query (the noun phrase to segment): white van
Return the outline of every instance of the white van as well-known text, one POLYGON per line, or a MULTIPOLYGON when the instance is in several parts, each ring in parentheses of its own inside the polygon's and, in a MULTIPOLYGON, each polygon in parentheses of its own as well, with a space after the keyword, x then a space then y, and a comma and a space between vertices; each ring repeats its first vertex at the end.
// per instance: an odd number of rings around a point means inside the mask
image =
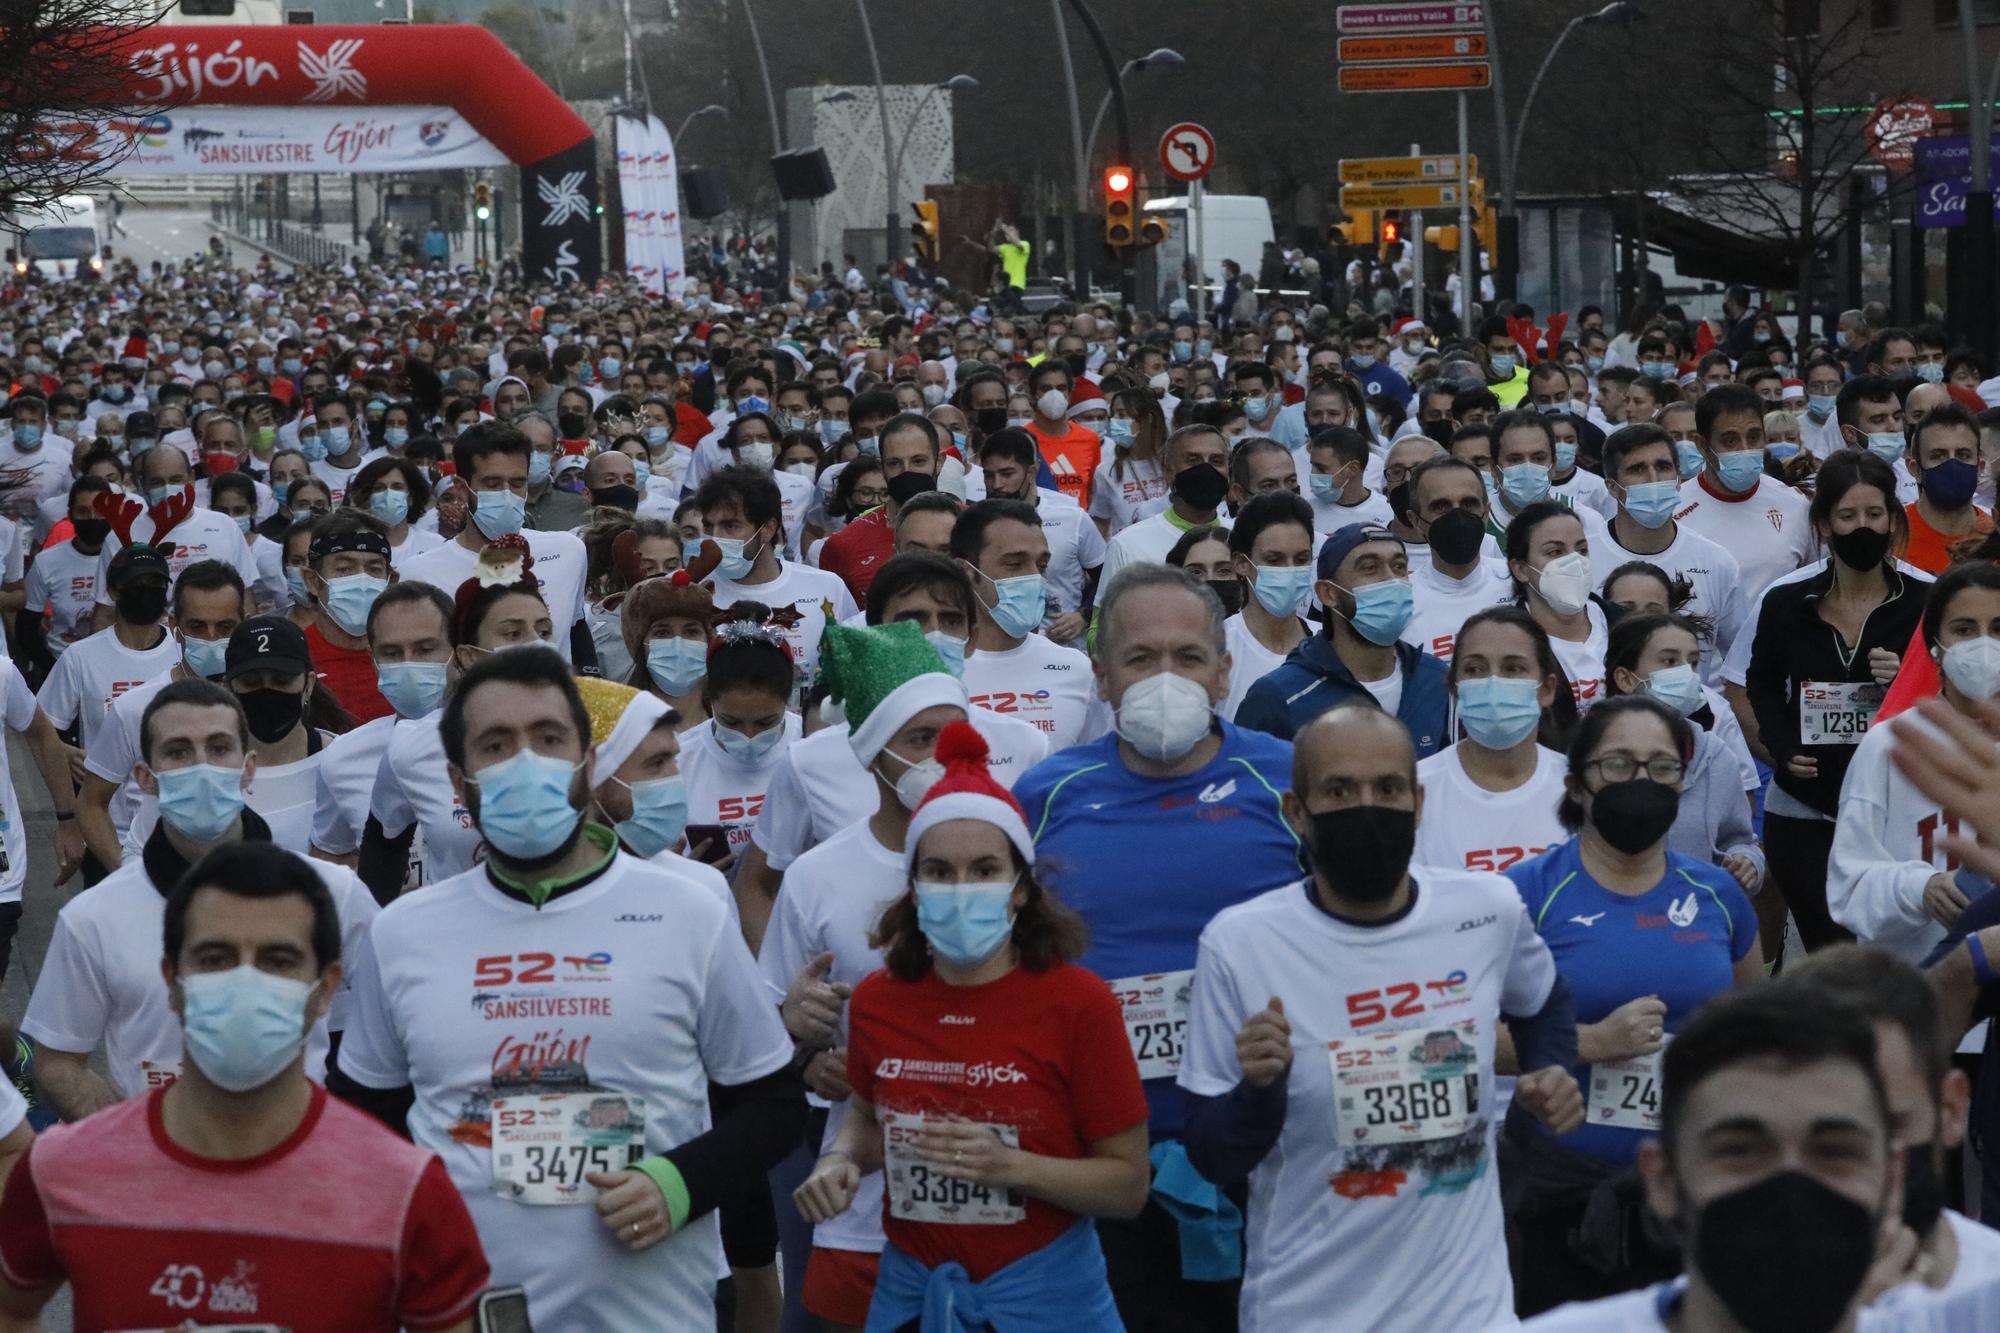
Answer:
POLYGON ((105 266, 96 202, 87 195, 65 196, 46 209, 20 212, 13 221, 21 233, 15 242, 15 273, 25 275, 31 264, 42 277, 56 279, 102 273, 105 266))
MULTIPOLYGON (((1204 192, 1201 207, 1201 254, 1211 302, 1223 283, 1222 261, 1234 260, 1253 282, 1263 262, 1264 246, 1276 240, 1269 204, 1262 196, 1217 195, 1204 192)), ((1168 235, 1159 247, 1157 270, 1160 278, 1162 307, 1177 296, 1183 262, 1196 252, 1196 236, 1186 196, 1150 199, 1143 204, 1143 213, 1160 217, 1168 223, 1168 235)))

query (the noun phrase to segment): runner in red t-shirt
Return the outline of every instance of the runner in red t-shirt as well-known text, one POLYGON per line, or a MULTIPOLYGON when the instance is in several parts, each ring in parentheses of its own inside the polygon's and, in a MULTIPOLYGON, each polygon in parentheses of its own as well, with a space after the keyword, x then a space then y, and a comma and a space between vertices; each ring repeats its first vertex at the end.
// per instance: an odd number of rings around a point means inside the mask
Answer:
POLYGON ((864 609, 868 589, 878 571, 895 555, 894 528, 902 500, 936 489, 936 478, 939 466, 939 429, 914 414, 903 414, 882 427, 878 449, 889 492, 889 502, 860 516, 826 541, 819 558, 820 567, 840 577, 864 609))
POLYGON ((853 1090, 850 1116, 795 1198, 808 1219, 821 1222, 850 1206, 864 1171, 885 1167, 885 1247, 869 1322, 895 1328, 920 1315, 929 1281, 973 1288, 989 1322, 1007 1328, 1010 1312, 1060 1308, 1077 1331, 1121 1329, 1090 1216, 1134 1216, 1144 1204, 1149 1181, 1145 1097, 1117 1003, 1102 980, 1070 962, 1083 948, 1081 924, 1034 879, 1032 840, 1019 805, 987 775, 984 739, 963 722, 947 725, 935 753, 947 768, 913 816, 904 850, 912 888, 887 909, 879 931, 887 966, 858 985, 849 1003, 848 1081, 853 1090))
POLYGON ((388 715, 394 710, 378 689, 376 669, 367 640, 368 613, 376 597, 391 582, 391 549, 381 520, 345 505, 327 517, 312 539, 304 582, 320 613, 305 635, 315 674, 357 725, 388 715))

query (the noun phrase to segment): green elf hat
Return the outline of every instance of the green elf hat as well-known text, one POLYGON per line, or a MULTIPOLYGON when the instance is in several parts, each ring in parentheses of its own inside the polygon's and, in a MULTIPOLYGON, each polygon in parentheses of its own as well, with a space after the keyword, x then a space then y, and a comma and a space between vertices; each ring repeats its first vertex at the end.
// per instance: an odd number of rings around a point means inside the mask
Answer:
POLYGON ((825 714, 830 721, 847 721, 851 748, 864 767, 870 764, 890 739, 918 713, 940 704, 968 708, 968 695, 914 622, 901 621, 863 628, 827 624, 820 645, 820 670, 828 688, 825 714))

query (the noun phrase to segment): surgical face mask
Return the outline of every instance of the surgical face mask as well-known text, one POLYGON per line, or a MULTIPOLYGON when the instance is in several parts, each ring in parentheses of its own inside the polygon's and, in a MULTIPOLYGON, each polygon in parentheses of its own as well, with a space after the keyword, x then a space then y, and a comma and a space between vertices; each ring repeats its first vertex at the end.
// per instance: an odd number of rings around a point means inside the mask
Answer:
POLYGON ((752 441, 738 445, 736 451, 738 463, 756 468, 762 471, 771 471, 774 458, 774 447, 769 441, 752 441))
POLYGON ((1672 363, 1663 361, 1648 361, 1641 363, 1640 368, 1642 376, 1656 380, 1663 380, 1671 377, 1675 371, 1672 363))
POLYGON ((1348 590, 1355 601, 1355 610, 1349 621, 1356 633, 1366 640, 1379 646, 1389 646, 1397 641, 1413 614, 1413 588, 1407 578, 1394 578, 1348 590))
POLYGON ((932 757, 913 762, 885 747, 880 753, 902 765, 904 770, 893 785, 898 800, 908 811, 915 811, 933 786, 943 778, 945 770, 941 762, 932 757))
POLYGON ((848 432, 848 422, 831 419, 823 419, 818 423, 817 430, 821 441, 825 444, 832 444, 848 432))
POLYGON ((1555 473, 1568 474, 1576 465, 1579 445, 1575 442, 1557 440, 1554 447, 1555 473))
POLYGON ((300 435, 298 449, 308 462, 316 462, 324 460, 328 453, 328 446, 318 435, 300 435))
POLYGON ((716 744, 727 755, 745 765, 755 766, 763 764, 783 742, 785 733, 783 725, 773 726, 750 736, 717 722, 712 729, 716 744))
POLYGON ((1625 511, 1643 527, 1653 531, 1670 522, 1679 503, 1679 489, 1677 483, 1665 480, 1638 484, 1627 487, 1624 502, 1625 511))
POLYGON ((735 539, 710 536, 705 539, 716 545, 723 555, 717 571, 722 577, 733 580, 741 580, 753 571, 760 551, 754 554, 745 552, 749 539, 735 539))
POLYGON ((1685 481, 1699 474, 1704 468, 1706 464, 1698 443, 1692 440, 1676 440, 1674 444, 1677 470, 1680 480, 1685 481))
POLYGON ((2000 640, 1982 636, 1953 643, 1943 651, 1940 664, 1944 675, 1959 693, 1972 700, 1983 701, 2000 694, 2000 640))
POLYGON ((1036 409, 1044 418, 1062 420, 1070 402, 1068 395, 1060 389, 1051 388, 1043 392, 1036 401, 1036 409))
POLYGON ((1281 619, 1296 616, 1310 597, 1314 580, 1314 571, 1311 566, 1271 566, 1257 565, 1252 587, 1258 602, 1270 614, 1281 619))
POLYGON ((1490 356, 1492 374, 1503 379, 1513 376, 1516 368, 1516 358, 1508 353, 1490 356))
POLYGON ((1920 363, 1917 368, 1918 378, 1924 382, 1934 384, 1943 382, 1944 377, 1944 369, 1941 364, 1933 363, 1920 363))
MULTIPOLYGON (((302 567, 286 567, 285 574, 287 583, 294 604, 306 604, 309 600, 309 593, 304 581, 302 567)), ((201 642, 194 640, 186 640, 185 643, 201 642)), ((190 655, 189 660, 191 666, 194 658, 190 655)))
POLYGON ((1784 441, 1772 441, 1765 446, 1767 456, 1782 463, 1796 456, 1800 451, 1801 446, 1796 443, 1784 441))
POLYGON ((473 522, 489 541, 518 533, 522 528, 525 516, 525 498, 508 490, 473 492, 477 503, 471 514, 473 522))
POLYGON ((486 841, 502 855, 521 862, 547 857, 570 839, 581 817, 570 796, 576 765, 569 761, 524 749, 506 760, 483 769, 467 779, 479 793, 475 820, 486 841))
POLYGON ((14 423, 12 430, 13 441, 17 449, 26 452, 39 449, 43 441, 44 427, 38 423, 14 423))
POLYGON ((996 603, 987 609, 996 626, 1009 637, 1020 638, 1040 627, 1046 613, 1045 579, 1040 573, 995 580, 981 572, 975 571, 996 590, 996 603))
POLYGON ((180 979, 184 998, 183 1021, 186 1050, 207 1081, 229 1092, 244 1093, 267 1084, 299 1057, 306 1041, 306 1012, 315 984, 269 973, 247 963, 226 971, 184 974, 180 979))
POLYGON ((243 809, 242 768, 202 764, 156 773, 159 788, 158 805, 160 816, 175 831, 194 842, 209 843, 221 838, 243 809))
POLYGON ((326 453, 343 454, 348 451, 350 436, 349 428, 346 424, 321 425, 317 438, 324 451, 321 456, 326 457, 326 453))
POLYGON ((1344 490, 1337 477, 1330 474, 1315 474, 1308 476, 1309 484, 1313 497, 1319 500, 1330 502, 1344 490))
POLYGON ((1827 394, 1823 395, 1809 394, 1807 398, 1808 413, 1817 421, 1823 421, 1833 413, 1837 404, 1837 394, 1827 394))
POLYGON ((128 386, 121 384, 108 384, 101 387, 99 395, 102 400, 115 405, 124 403, 129 399, 131 392, 128 386))
POLYGON ((926 633, 925 637, 939 655, 948 671, 956 677, 963 677, 967 644, 965 639, 953 636, 942 631, 935 630, 926 633))
POLYGON ((325 590, 320 604, 338 626, 351 635, 365 634, 369 613, 376 599, 388 586, 387 581, 364 572, 325 580, 325 590))
POLYGON ((649 448, 656 450, 663 447, 669 442, 670 436, 669 428, 664 425, 649 425, 644 428, 643 436, 649 448))
POLYGON ((1104 434, 1117 447, 1128 447, 1134 443, 1136 438, 1136 422, 1128 418, 1112 418, 1106 422, 1104 434))
POLYGON ((616 379, 622 371, 622 363, 618 358, 610 356, 601 357, 598 363, 598 369, 601 376, 607 380, 616 379))
POLYGON ((1541 682, 1537 679, 1494 676, 1460 680, 1457 689, 1457 711, 1468 735, 1478 745, 1491 750, 1506 750, 1535 734, 1542 714, 1539 696, 1541 682))
POLYGON ((406 661, 397 663, 378 663, 376 667, 378 690, 400 716, 407 718, 423 717, 433 711, 441 704, 447 683, 447 664, 443 662, 406 661))
POLYGON ((1214 705, 1206 688, 1198 682, 1166 670, 1140 680, 1126 690, 1116 709, 1115 724, 1118 735, 1146 758, 1159 762, 1174 762, 1184 757, 1211 731, 1214 705))
POLYGON ((994 956, 1012 936, 1013 916, 1010 906, 1014 881, 997 882, 947 883, 915 881, 918 926, 938 959, 959 967, 970 968, 994 956))
POLYGON ((1756 487, 1763 473, 1765 452, 1762 447, 1717 455, 1718 478, 1724 489, 1732 493, 1746 492, 1756 487))
POLYGON ((761 395, 750 393, 736 400, 735 407, 737 415, 743 415, 766 412, 769 407, 769 401, 761 395))
POLYGON ((1533 463, 1523 463, 1501 468, 1501 490, 1511 507, 1517 511, 1546 497, 1549 493, 1550 469, 1544 465, 1533 463))
POLYGON ((641 857, 650 858, 671 847, 681 839, 688 821, 689 805, 684 776, 674 775, 625 785, 630 794, 632 811, 630 818, 616 822, 615 830, 622 841, 641 857))
POLYGON ((1645 678, 1645 691, 1648 696, 1686 716, 1698 711, 1705 699, 1699 675, 1693 666, 1684 663, 1654 671, 1645 678))
POLYGON ((1010 428, 1025 429, 1032 424, 1032 417, 1008 417, 1005 424, 1010 428))
POLYGON ((1587 373, 1594 377, 1605 368, 1605 357, 1601 355, 1587 355, 1584 363, 1587 373))
POLYGON ((1246 414, 1252 421, 1260 421, 1266 416, 1269 410, 1269 398, 1265 395, 1257 394, 1244 398, 1243 406, 1246 414))
POLYGON ((1536 587, 1545 602, 1562 615, 1573 615, 1583 611, 1589 603, 1591 590, 1591 566, 1587 556, 1577 551, 1549 561, 1538 573, 1536 587))
POLYGON ((234 516, 234 521, 241 534, 248 537, 251 530, 251 516, 247 514, 234 516))
POLYGON ((1377 356, 1356 354, 1350 358, 1350 364, 1358 371, 1364 371, 1373 367, 1377 361, 1377 356))
POLYGON ((1892 465, 1904 456, 1906 449, 1905 436, 1900 430, 1891 432, 1871 432, 1866 435, 1867 448, 1879 458, 1892 465))
POLYGON ((391 427, 384 430, 384 441, 386 446, 393 449, 399 449, 405 446, 409 440, 410 432, 404 427, 391 427))
POLYGON ((707 643, 702 640, 675 637, 653 639, 647 642, 646 661, 648 674, 654 683, 667 693, 676 696, 685 695, 705 675, 707 664, 707 643))
POLYGON ((1194 355, 1200 357, 1207 358, 1212 356, 1214 348, 1212 339, 1200 338, 1194 343, 1194 355))
POLYGON ((181 638, 185 663, 192 674, 205 678, 219 678, 224 671, 227 645, 227 638, 217 639, 206 639, 191 637, 182 634, 181 638))
POLYGON ((406 521, 409 509, 409 496, 407 492, 387 489, 378 489, 370 496, 369 503, 370 511, 387 525, 393 527, 406 521))
POLYGON ((530 452, 528 472, 528 485, 533 486, 544 484, 550 480, 552 469, 552 455, 537 449, 530 452))
POLYGON ((1176 340, 1171 345, 1171 356, 1173 361, 1177 363, 1184 363, 1192 359, 1194 351, 1194 345, 1192 341, 1176 340))
POLYGON ((934 408, 943 404, 948 396, 945 386, 931 383, 920 386, 920 392, 924 405, 928 408, 934 408))
POLYGON ((295 377, 301 374, 303 370, 303 362, 297 357, 287 357, 280 360, 279 367, 283 374, 288 377, 295 377))
POLYGON ((203 373, 209 380, 219 380, 226 374, 229 368, 225 362, 218 360, 209 360, 202 364, 203 373))

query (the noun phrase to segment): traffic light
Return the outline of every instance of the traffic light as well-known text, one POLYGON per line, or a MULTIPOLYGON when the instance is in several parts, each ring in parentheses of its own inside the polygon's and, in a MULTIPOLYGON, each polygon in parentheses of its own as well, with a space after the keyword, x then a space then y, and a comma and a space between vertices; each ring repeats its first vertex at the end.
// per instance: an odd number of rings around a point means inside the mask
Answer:
POLYGON ((492 187, 488 181, 480 180, 474 186, 473 196, 476 218, 482 222, 491 219, 492 187))
POLYGON ((1135 176, 1130 167, 1112 166, 1105 170, 1103 178, 1104 194, 1104 238, 1107 246, 1114 249, 1123 249, 1132 246, 1135 240, 1135 176))
POLYGON ((938 254, 939 230, 939 205, 932 200, 912 202, 911 207, 917 219, 910 227, 912 237, 917 253, 926 265, 935 266, 938 254))
MULTIPOLYGON (((1497 210, 1490 206, 1474 215, 1474 243, 1491 259, 1497 255, 1497 210)), ((1423 238, 1425 242, 1449 253, 1456 253, 1459 248, 1459 228, 1454 224, 1426 227, 1423 238)))
POLYGON ((1167 227, 1165 222, 1156 216, 1142 216, 1138 228, 1137 245, 1141 248, 1151 247, 1161 244, 1167 237, 1167 227))
POLYGON ((1350 247, 1371 244, 1375 241, 1375 214, 1373 210, 1363 209, 1350 209, 1345 211, 1346 221, 1334 224, 1330 229, 1330 238, 1334 243, 1350 247))
POLYGON ((1403 241, 1403 222, 1400 212, 1395 210, 1384 210, 1381 215, 1378 230, 1381 256, 1384 262, 1389 262, 1391 248, 1403 241))

